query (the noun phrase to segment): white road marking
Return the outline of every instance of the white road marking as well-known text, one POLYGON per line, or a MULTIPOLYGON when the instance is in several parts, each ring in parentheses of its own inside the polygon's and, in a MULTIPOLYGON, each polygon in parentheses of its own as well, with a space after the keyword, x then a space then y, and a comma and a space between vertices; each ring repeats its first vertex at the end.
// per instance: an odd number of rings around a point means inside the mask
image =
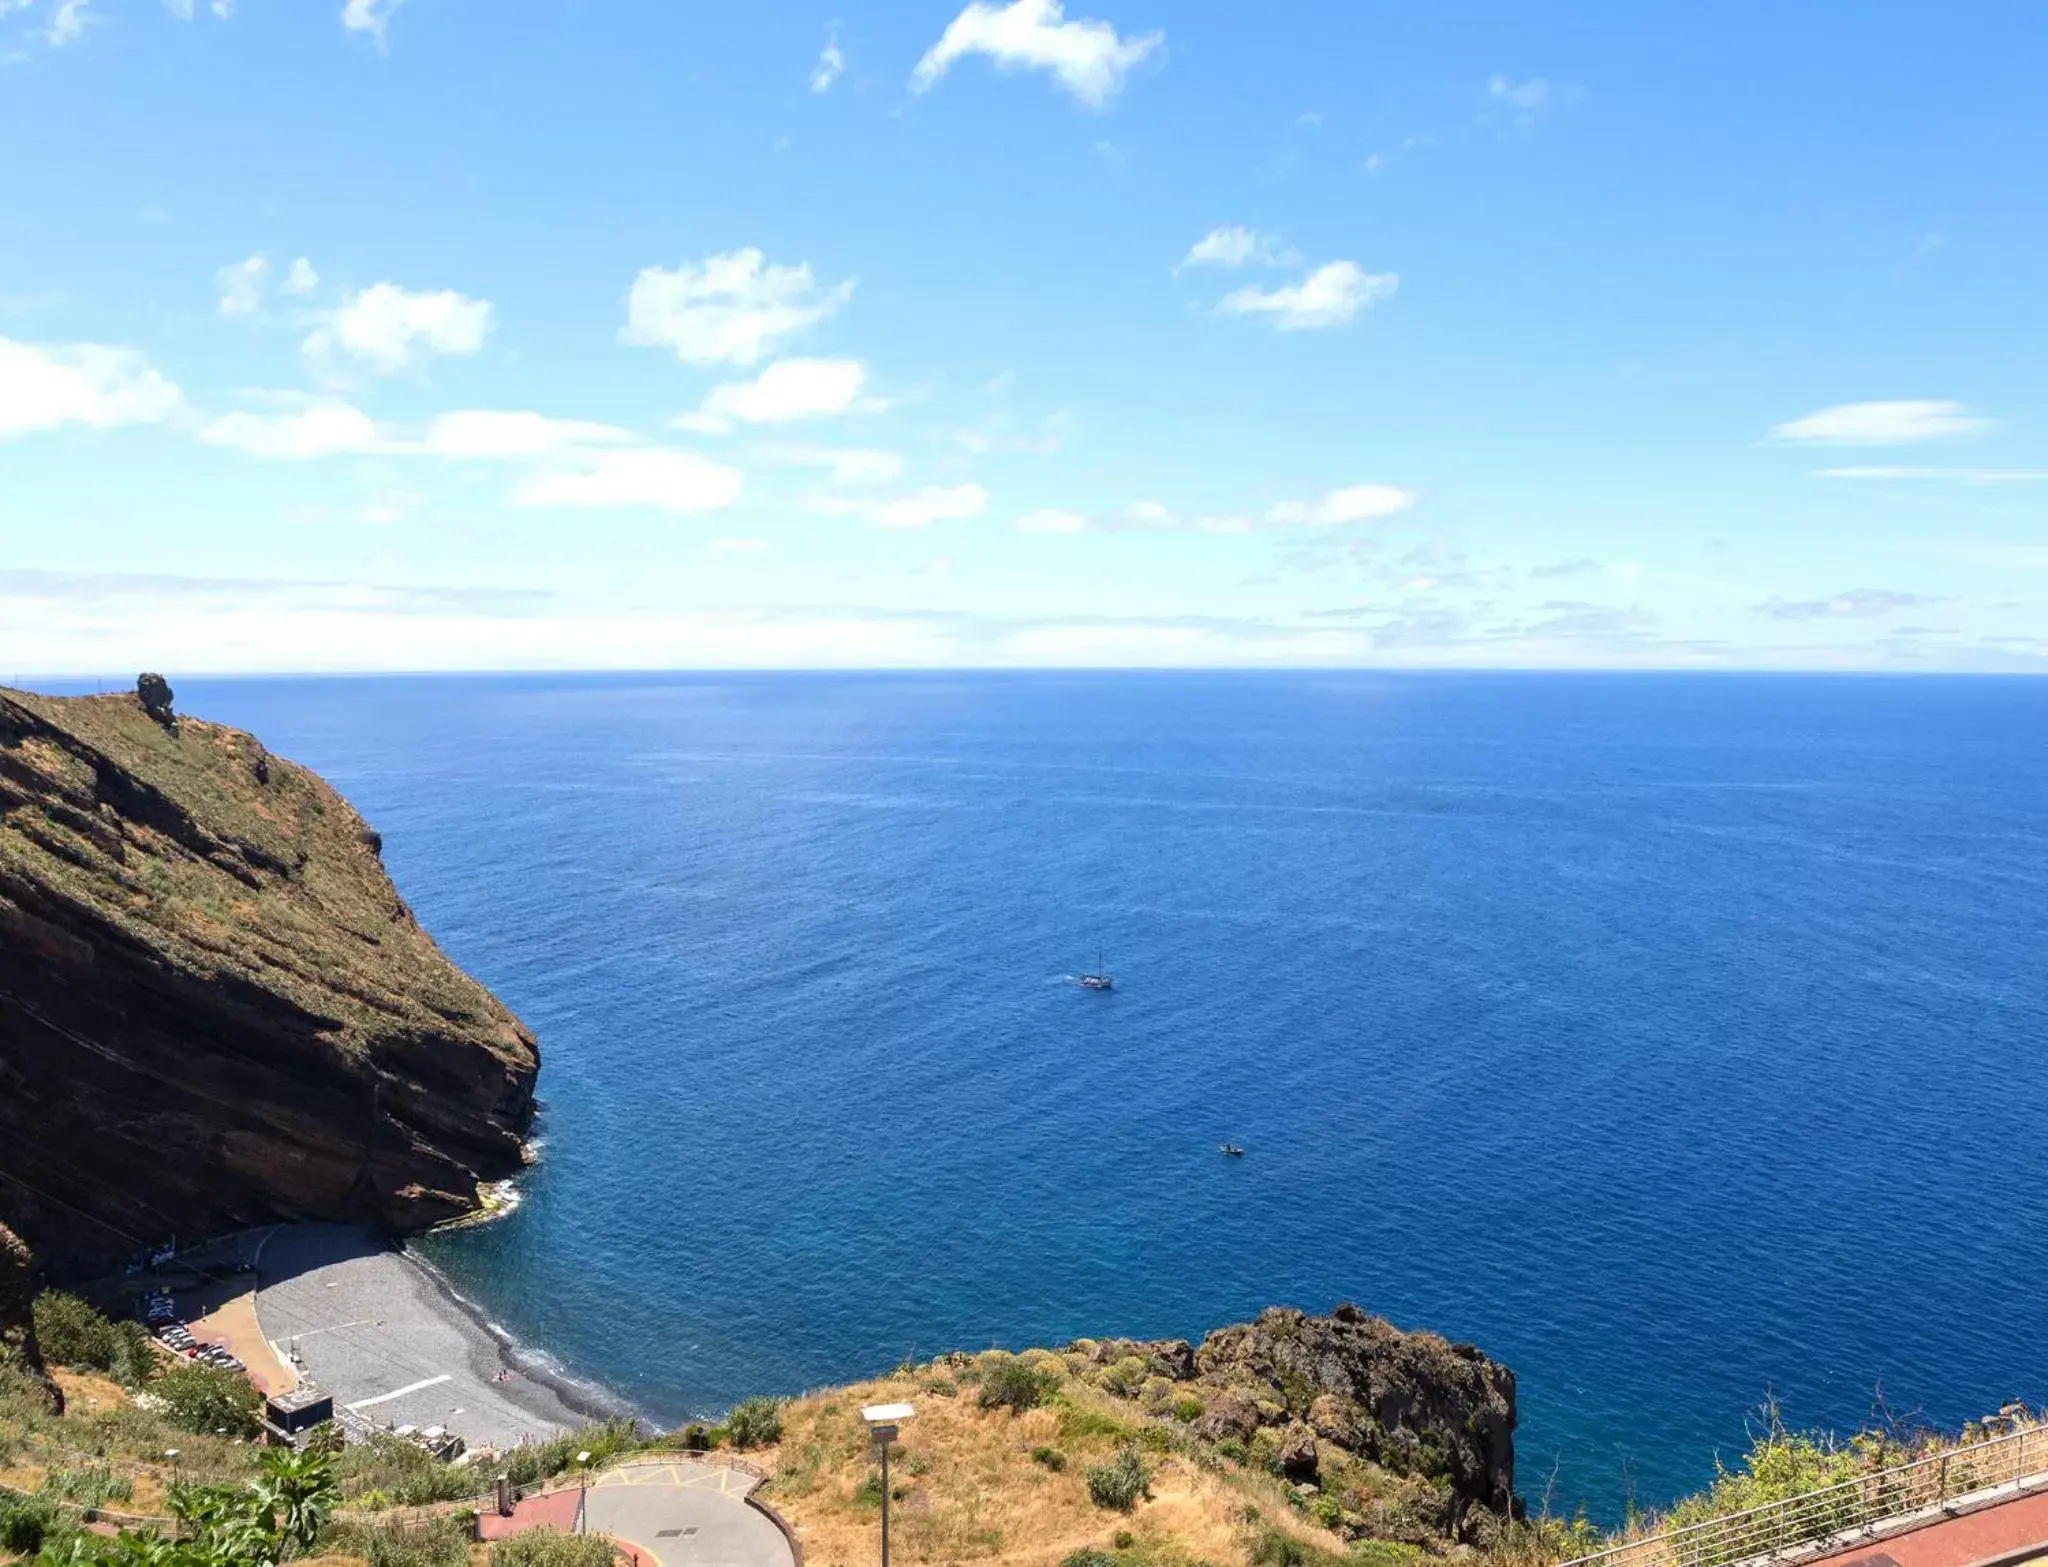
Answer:
POLYGON ((346 1404, 344 1408, 351 1412, 392 1401, 421 1390, 452 1380, 452 1374, 440 1374, 384 1394, 346 1404))

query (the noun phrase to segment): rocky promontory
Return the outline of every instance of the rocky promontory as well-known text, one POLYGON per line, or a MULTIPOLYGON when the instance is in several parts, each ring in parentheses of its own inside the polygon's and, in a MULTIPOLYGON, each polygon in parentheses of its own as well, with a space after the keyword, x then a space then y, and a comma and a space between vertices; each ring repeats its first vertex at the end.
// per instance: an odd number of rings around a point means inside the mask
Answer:
POLYGON ((0 688, 0 1213, 51 1263, 65 1266, 271 1219, 321 1217, 408 1231, 476 1211, 481 1185, 517 1172, 534 1109, 536 1042, 515 1016, 439 951, 395 890, 381 863, 381 840, 333 788, 241 731, 174 713, 168 685, 147 675, 133 694, 61 699, 0 688))

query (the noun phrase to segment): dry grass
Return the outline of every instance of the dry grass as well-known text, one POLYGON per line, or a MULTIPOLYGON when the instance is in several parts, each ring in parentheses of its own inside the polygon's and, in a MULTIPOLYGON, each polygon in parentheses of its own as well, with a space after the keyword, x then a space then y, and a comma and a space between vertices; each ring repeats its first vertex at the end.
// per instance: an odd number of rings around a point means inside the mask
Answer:
MULTIPOLYGON (((860 1406, 907 1400, 918 1409, 891 1458, 892 1558, 911 1563, 1000 1562, 1009 1567, 1054 1567, 1076 1549, 1114 1550, 1119 1531, 1132 1536, 1124 1554, 1166 1567, 1241 1563, 1246 1559, 1248 1509, 1317 1550, 1342 1554, 1344 1543, 1293 1511, 1275 1479, 1217 1461, 1204 1464, 1186 1453, 1145 1450, 1153 1494, 1127 1515, 1098 1508, 1088 1498, 1085 1470, 1110 1461, 1123 1440, 1178 1441, 1137 1405, 1067 1378, 1054 1405, 1017 1414, 979 1409, 974 1385, 962 1379, 951 1397, 934 1387, 955 1376, 943 1368, 813 1394, 785 1406, 783 1438, 776 1448, 748 1455, 772 1475, 763 1495, 798 1531, 810 1567, 865 1567, 879 1561, 879 1494, 860 1406), (1034 1448, 1054 1449, 1066 1462, 1058 1472, 1032 1458, 1034 1448)), ((1033 1355, 1034 1363, 1058 1368, 1057 1356, 1033 1355)))

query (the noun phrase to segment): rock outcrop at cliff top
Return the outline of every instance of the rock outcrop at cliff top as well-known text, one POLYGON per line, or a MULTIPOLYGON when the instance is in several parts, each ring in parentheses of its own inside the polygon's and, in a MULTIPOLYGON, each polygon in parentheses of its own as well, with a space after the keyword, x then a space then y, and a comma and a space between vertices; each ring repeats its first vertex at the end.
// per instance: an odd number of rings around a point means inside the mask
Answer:
POLYGON ((1516 1422, 1515 1374, 1474 1347, 1425 1332, 1405 1332, 1348 1304, 1325 1318, 1274 1306, 1253 1321, 1216 1330, 1196 1348, 1186 1341, 1078 1340, 1065 1354, 1121 1391, 1168 1407, 1184 1392, 1200 1404, 1190 1429, 1200 1438, 1267 1452, 1275 1468, 1298 1482, 1318 1483, 1361 1519, 1356 1532, 1394 1537, 1385 1517, 1369 1518, 1387 1499, 1370 1475, 1347 1473, 1364 1466, 1424 1483, 1406 1501, 1419 1537, 1471 1535, 1475 1507, 1502 1518, 1515 1515, 1513 1434, 1516 1422))
POLYGON ((63 1395, 45 1371, 36 1338, 32 1309, 35 1292, 33 1259, 25 1244, 5 1226, 0 1224, 0 1364, 12 1364, 27 1372, 43 1389, 50 1412, 62 1414, 64 1406, 63 1395))
POLYGON ((537 1046, 515 1016, 441 954, 398 895, 380 863, 381 840, 327 783, 231 728, 173 715, 159 681, 138 695, 60 699, 0 689, 0 1209, 53 1266, 280 1217, 348 1219, 406 1231, 474 1210, 480 1183, 515 1173, 532 1115, 537 1046))

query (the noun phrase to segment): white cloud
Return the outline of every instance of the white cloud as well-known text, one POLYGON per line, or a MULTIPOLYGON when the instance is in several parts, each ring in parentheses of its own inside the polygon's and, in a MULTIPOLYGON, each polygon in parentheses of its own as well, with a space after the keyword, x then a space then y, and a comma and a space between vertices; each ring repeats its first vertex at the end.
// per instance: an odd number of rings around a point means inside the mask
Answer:
POLYGON ((861 406, 860 394, 866 382, 866 367, 856 359, 797 359, 772 363, 753 381, 724 383, 712 389, 698 412, 677 418, 677 427, 711 433, 722 433, 735 423, 780 424, 807 418, 840 415, 861 406))
POLYGON ((1279 331, 1323 329, 1347 324, 1357 313, 1395 294, 1399 281, 1397 273, 1368 274, 1353 261, 1327 262, 1296 284, 1267 289, 1250 286, 1227 295, 1216 307, 1223 314, 1271 314, 1279 331))
POLYGON ((1101 108, 1117 92, 1125 75, 1162 45, 1165 35, 1155 32, 1122 40, 1110 23, 1097 20, 1065 20, 1061 0, 1015 0, 1007 5, 975 0, 956 17, 939 40, 918 63, 910 83, 914 92, 925 92, 958 60, 973 53, 988 56, 1002 69, 1040 69, 1050 71, 1069 93, 1089 107, 1101 108))
POLYGON ((422 454, 464 460, 492 460, 548 457, 581 448, 633 444, 639 439, 631 431, 601 423, 558 419, 530 411, 492 410, 459 410, 437 416, 417 449, 422 454))
POLYGON ((221 316, 240 317, 254 314, 260 308, 269 265, 267 260, 262 254, 255 254, 243 261, 218 268, 215 276, 221 316))
POLYGON ((291 413, 272 415, 236 411, 217 418, 201 430, 200 439, 207 443, 265 459, 304 460, 384 450, 384 443, 374 422, 358 409, 343 403, 321 403, 291 413))
POLYGON ((1947 400, 1911 399, 1852 403, 1833 406, 1774 427, 1772 434, 1776 440, 1819 445, 1898 445, 1977 434, 1989 428, 1992 422, 1971 415, 1962 403, 1947 400))
POLYGON ((370 33, 380 50, 385 47, 387 29, 390 18, 404 0, 345 0, 341 15, 341 23, 346 31, 370 33))
POLYGON ((1818 470, 1819 476, 1836 479, 1885 481, 1921 481, 1950 482, 1971 486, 1986 486, 2048 480, 2048 470, 2011 469, 2007 470, 1941 467, 1858 466, 1818 470))
POLYGON ((58 0, 43 36, 50 48, 61 48, 79 39, 87 27, 98 19, 87 13, 91 0, 58 0))
POLYGON ((982 486, 972 483, 953 486, 929 486, 915 494, 858 508, 876 525, 896 529, 921 529, 939 521, 967 519, 982 514, 990 497, 982 486))
MULTIPOLYGON (((193 21, 196 11, 196 0, 165 0, 166 9, 179 20, 193 21)), ((211 0, 209 10, 216 18, 225 20, 230 16, 232 9, 232 0, 211 0)), ((4 15, 8 7, 6 0, 0 0, 0 15, 4 15)))
POLYGON ((1487 81, 1481 116, 1486 121, 1507 121, 1520 130, 1529 130, 1545 115, 1560 106, 1575 101, 1580 95, 1580 90, 1571 84, 1555 84, 1540 77, 1517 83, 1502 75, 1494 75, 1487 81))
POLYGON ((852 295, 853 279, 821 293, 808 265, 769 265, 760 249, 748 248, 672 269, 647 267, 637 275, 628 300, 628 323, 621 336, 628 343, 672 348, 680 360, 693 363, 753 365, 781 339, 831 315, 852 295))
POLYGON ((514 494, 514 504, 522 507, 647 508, 682 514, 714 510, 730 505, 740 495, 744 482, 741 471, 686 451, 672 449, 632 448, 588 454, 580 464, 547 470, 529 477, 514 494))
POLYGON ((319 277, 308 258, 300 257, 294 260, 281 286, 283 292, 297 296, 309 295, 318 287, 319 277))
POLYGON ((179 389, 150 366, 142 354, 125 348, 85 344, 43 347, 0 337, 0 439, 74 423, 99 428, 163 421, 182 403, 179 389))
POLYGON ((803 467, 829 468, 833 482, 844 484, 886 483, 899 478, 905 466, 902 457, 894 452, 879 449, 785 446, 764 448, 762 455, 770 460, 803 467))
POLYGON ((1299 254, 1273 236, 1264 235, 1238 224, 1213 229, 1190 249, 1176 270, 1205 265, 1239 268, 1252 263, 1274 267, 1292 266, 1301 260, 1299 254))
POLYGON ((812 92, 818 94, 827 93, 845 68, 845 60, 835 33, 829 35, 811 76, 809 85, 812 92))
POLYGON ((1368 484, 1334 490, 1315 502, 1288 502, 1275 505, 1265 513, 1264 520, 1270 526, 1328 526, 1373 519, 1405 510, 1414 503, 1413 493, 1392 486, 1368 484))
POLYGON ((1029 534, 1077 534, 1087 530, 1089 519, 1082 514, 1058 509, 1046 509, 1033 512, 1019 519, 1016 524, 1017 531, 1029 534))
POLYGON ((487 301, 473 299, 454 291, 412 292, 390 282, 380 282, 351 296, 305 339, 304 352, 318 365, 343 354, 377 372, 395 373, 427 355, 467 355, 478 350, 492 325, 493 306, 487 301))

